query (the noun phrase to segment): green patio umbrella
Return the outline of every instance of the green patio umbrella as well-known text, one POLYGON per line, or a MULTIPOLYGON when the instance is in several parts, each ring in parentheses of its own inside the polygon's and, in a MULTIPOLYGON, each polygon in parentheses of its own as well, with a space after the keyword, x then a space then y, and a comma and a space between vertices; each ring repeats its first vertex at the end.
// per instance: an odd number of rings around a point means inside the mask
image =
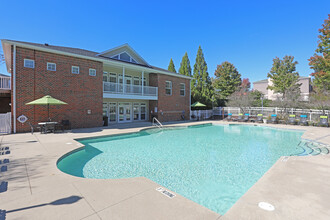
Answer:
POLYGON ((47 105, 48 113, 48 120, 49 118, 49 105, 61 105, 68 104, 60 100, 54 98, 49 95, 47 95, 39 99, 32 101, 28 103, 25 104, 28 105, 47 105))
POLYGON ((196 102, 192 104, 191 107, 205 107, 207 106, 199 102, 196 102))

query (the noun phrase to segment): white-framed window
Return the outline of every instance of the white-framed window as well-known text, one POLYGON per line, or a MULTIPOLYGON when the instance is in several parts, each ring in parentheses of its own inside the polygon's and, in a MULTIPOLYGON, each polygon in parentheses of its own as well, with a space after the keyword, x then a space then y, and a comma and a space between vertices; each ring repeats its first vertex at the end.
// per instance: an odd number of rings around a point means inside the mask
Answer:
POLYGON ((181 96, 185 96, 185 84, 184 83, 180 83, 180 94, 181 96))
POLYGON ((104 70, 103 75, 103 80, 104 82, 108 82, 108 72, 105 72, 104 70))
POLYGON ((109 82, 113 83, 117 83, 117 74, 115 73, 109 73, 109 82))
POLYGON ((119 54, 112 56, 111 58, 125 61, 138 64, 138 62, 134 59, 132 57, 129 53, 125 51, 126 52, 123 52, 119 54))
POLYGON ((172 95, 172 82, 170 81, 166 81, 165 94, 168 95, 172 95))
POLYGON ((72 66, 72 73, 75 74, 79 74, 79 66, 72 66))
POLYGON ((90 68, 89 71, 89 75, 92 76, 96 76, 96 69, 94 69, 90 68))
POLYGON ((24 59, 24 67, 30 68, 34 68, 35 66, 35 61, 30 59, 24 59))
POLYGON ((137 76, 135 76, 133 80, 133 84, 136 85, 140 85, 140 78, 137 76))
POLYGON ((53 63, 47 62, 47 70, 52 71, 56 71, 56 63, 53 63))

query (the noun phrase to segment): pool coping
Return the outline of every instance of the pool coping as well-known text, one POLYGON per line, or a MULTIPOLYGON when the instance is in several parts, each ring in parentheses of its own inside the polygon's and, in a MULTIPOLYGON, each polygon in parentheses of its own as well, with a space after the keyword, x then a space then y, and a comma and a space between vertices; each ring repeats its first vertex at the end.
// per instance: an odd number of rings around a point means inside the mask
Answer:
MULTIPOLYGON (((109 136, 109 134, 102 135, 102 132, 88 133, 88 128, 83 135, 60 134, 50 134, 44 135, 36 134, 32 136, 34 138, 45 148, 44 155, 54 162, 56 168, 57 161, 66 154, 71 153, 72 150, 77 150, 83 148, 79 142, 76 139, 105 136, 109 136), (57 143, 61 143, 63 146, 59 149, 54 149, 57 143), (65 140, 59 141, 57 137, 63 137, 65 140), (67 142, 74 142, 67 146, 67 142)), ((51 179, 56 182, 65 179, 68 183, 63 185, 69 186, 74 185, 74 188, 81 190, 86 190, 86 192, 81 192, 86 203, 92 203, 90 197, 91 197, 87 192, 93 191, 92 185, 97 183, 101 186, 112 185, 117 183, 122 184, 128 184, 128 182, 136 182, 141 185, 145 184, 148 185, 149 189, 154 189, 161 186, 144 177, 138 177, 111 181, 101 180, 85 181, 85 178, 75 177, 58 170, 54 170, 50 162, 49 170, 51 170, 57 178, 51 179), (89 183, 81 183, 83 182, 91 182, 89 183)), ((240 207, 242 202, 239 202, 242 198, 223 216, 220 218, 219 214, 215 213, 210 210, 181 196, 176 193, 177 196, 175 200, 179 200, 181 205, 182 210, 178 210, 175 217, 180 218, 194 219, 191 215, 191 213, 195 213, 195 220, 200 218, 209 219, 221 219, 226 218, 231 219, 232 210, 237 210, 237 207, 240 207), (183 210, 187 205, 188 209, 183 210)), ((16 197, 21 199, 23 205, 27 205, 31 204, 31 197, 37 197, 43 193, 47 192, 51 189, 42 184, 34 184, 34 181, 44 182, 50 176, 45 172, 36 170, 36 174, 30 176, 27 173, 27 179, 30 179, 30 188, 31 193, 25 193, 24 196, 14 194, 16 190, 8 192, 8 201, 0 200, 0 202, 4 202, 4 208, 8 210, 11 207, 18 207, 21 205, 15 203, 15 199, 10 199, 10 197, 14 198, 16 197), (31 179, 39 174, 42 176, 36 180, 31 179)), ((154 196, 155 193, 150 190, 139 195, 135 195, 130 199, 124 201, 100 211, 95 206, 95 204, 88 204, 86 209, 91 209, 89 214, 81 213, 81 215, 85 215, 85 217, 95 217, 95 219, 120 216, 121 217, 128 216, 120 209, 126 209, 119 206, 144 196, 147 197, 151 195, 154 196), (116 211, 109 214, 109 210, 116 211)), ((296 130, 304 130, 303 139, 305 135, 310 140, 316 139, 319 143, 325 144, 329 144, 330 140, 326 138, 319 140, 319 137, 314 138, 307 134, 312 132, 310 131, 324 129, 329 132, 329 128, 316 128, 300 127, 297 129, 297 126, 286 125, 282 126, 266 124, 259 124, 232 122, 213 121, 203 121, 199 122, 191 122, 184 124, 196 124, 198 125, 207 123, 218 124, 238 124, 264 126, 286 129, 287 128, 296 130)), ((160 219, 166 217, 164 210, 171 208, 171 210, 176 210, 174 207, 161 197, 154 199, 154 198, 150 200, 154 203, 158 201, 165 204, 160 210, 150 214, 140 213, 145 219, 156 217, 160 219)), ((131 128, 119 130, 115 130, 115 135, 121 133, 135 133, 151 127, 147 125, 137 128, 131 128)), ((3 139, 9 139, 8 143, 15 142, 16 137, 24 139, 30 139, 32 135, 28 134, 17 134, 13 135, 3 136, 3 139)), ((280 158, 251 189, 244 194, 244 200, 247 195, 251 194, 250 190, 258 183, 263 181, 264 177, 272 173, 273 168, 279 166, 277 165, 282 158, 280 158)), ((12 161, 15 161, 15 151, 21 151, 24 146, 14 143, 10 145, 14 148, 13 150, 12 161)), ((29 155, 18 155, 17 159, 29 159, 29 155)), ((10 217, 23 217, 18 213, 12 213, 7 215, 10 217)), ((171 127, 182 126, 182 123, 165 125, 171 127)), ((140 207, 146 211, 151 208, 143 205, 140 207)), ((54 209, 48 207, 43 209, 45 211, 54 209)), ((67 212, 63 207, 59 212, 67 212)), ((98 198, 93 198, 97 200, 101 200, 102 195, 98 198)), ((24 164, 27 166, 27 170, 30 171, 29 165, 24 164)), ((325 157, 319 155, 313 157, 325 157)), ((71 214, 79 215, 75 212, 71 214)), ((15 176, 16 172, 11 174, 15 176)))

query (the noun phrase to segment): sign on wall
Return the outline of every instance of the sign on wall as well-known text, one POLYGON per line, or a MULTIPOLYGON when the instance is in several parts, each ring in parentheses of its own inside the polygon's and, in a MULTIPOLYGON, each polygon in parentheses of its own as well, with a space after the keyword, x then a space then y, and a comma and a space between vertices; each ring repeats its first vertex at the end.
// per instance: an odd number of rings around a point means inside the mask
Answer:
POLYGON ((25 123, 28 119, 25 115, 22 115, 18 117, 17 120, 21 123, 25 123))

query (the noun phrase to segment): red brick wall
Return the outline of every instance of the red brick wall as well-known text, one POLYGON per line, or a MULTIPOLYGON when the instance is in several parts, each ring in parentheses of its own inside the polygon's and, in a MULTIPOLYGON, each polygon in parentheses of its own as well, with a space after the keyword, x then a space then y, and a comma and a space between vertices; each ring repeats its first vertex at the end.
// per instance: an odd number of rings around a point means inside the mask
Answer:
POLYGON ((149 82, 150 86, 158 86, 158 101, 149 101, 149 105, 150 111, 154 111, 154 107, 157 106, 158 112, 156 115, 161 122, 182 120, 181 117, 183 110, 185 113, 185 119, 188 120, 190 119, 190 80, 182 78, 160 74, 149 74, 149 82), (165 90, 166 85, 166 81, 172 81, 172 95, 166 95, 165 90), (185 96, 180 96, 180 83, 185 83, 185 96))
MULTIPOLYGON (((45 95, 50 95, 67 103, 69 105, 50 106, 50 118, 54 121, 60 121, 63 119, 69 119, 73 128, 95 127, 102 126, 102 103, 103 99, 102 92, 102 83, 103 65, 101 62, 61 55, 23 48, 17 47, 16 56, 16 118, 23 114, 28 117, 30 123, 36 125, 38 122, 47 120, 47 106, 25 105, 26 103, 42 97, 45 95), (24 68, 24 59, 31 59, 35 60, 35 68, 24 68), (47 71, 47 62, 56 63, 56 71, 47 71), (79 74, 71 74, 71 66, 79 66, 79 74), (89 68, 96 69, 97 76, 89 76, 89 68), (91 114, 87 114, 87 110, 91 110, 91 114)), ((28 123, 22 124, 16 120, 17 126, 17 132, 31 131, 28 123)))

